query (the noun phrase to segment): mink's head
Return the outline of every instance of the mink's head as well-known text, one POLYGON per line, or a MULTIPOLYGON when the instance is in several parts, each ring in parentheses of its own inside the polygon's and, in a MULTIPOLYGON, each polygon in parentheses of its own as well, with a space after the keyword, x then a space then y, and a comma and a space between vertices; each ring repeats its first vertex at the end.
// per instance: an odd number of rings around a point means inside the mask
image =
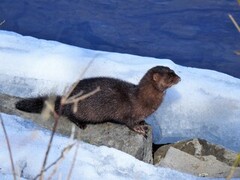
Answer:
POLYGON ((172 86, 173 85, 177 84, 181 79, 175 72, 168 67, 162 66, 157 66, 150 69, 147 74, 149 74, 152 80, 154 87, 161 91, 163 91, 172 86))

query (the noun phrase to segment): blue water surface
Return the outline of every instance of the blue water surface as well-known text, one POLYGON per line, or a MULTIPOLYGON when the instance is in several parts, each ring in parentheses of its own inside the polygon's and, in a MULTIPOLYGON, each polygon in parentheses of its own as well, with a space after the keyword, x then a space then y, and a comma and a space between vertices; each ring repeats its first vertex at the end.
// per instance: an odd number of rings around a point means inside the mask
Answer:
POLYGON ((91 49, 134 54, 144 56, 148 56, 160 58, 168 58, 179 64, 187 66, 216 70, 240 78, 240 56, 235 55, 234 51, 240 50, 240 34, 229 19, 228 14, 232 14, 235 19, 240 23, 240 7, 236 0, 10 0, 0 0, 0 22, 6 20, 4 24, 0 26, 0 29, 14 31, 23 34, 45 39, 54 40, 77 46, 91 49))

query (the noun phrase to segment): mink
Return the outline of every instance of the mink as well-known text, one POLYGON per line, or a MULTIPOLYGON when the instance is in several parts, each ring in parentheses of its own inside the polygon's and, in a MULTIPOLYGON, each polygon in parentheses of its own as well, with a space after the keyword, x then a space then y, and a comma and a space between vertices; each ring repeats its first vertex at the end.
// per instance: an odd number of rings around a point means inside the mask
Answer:
MULTIPOLYGON (((135 132, 146 135, 148 129, 143 120, 157 110, 163 100, 165 93, 165 91, 173 85, 177 84, 181 79, 174 71, 167 67, 161 66, 157 66, 148 70, 137 85, 118 79, 107 77, 97 77, 80 80, 71 93, 70 98, 82 91, 85 94, 91 92, 100 86, 100 91, 99 91, 83 100, 77 103, 77 111, 73 111, 73 104, 60 104, 62 96, 56 96, 55 107, 55 111, 61 115, 68 117, 69 119, 80 127, 84 127, 86 124, 91 123, 115 122, 125 125, 135 132)), ((45 102, 50 96, 40 96, 42 97, 28 98, 21 100, 16 103, 16 108, 22 111, 33 113, 41 113, 45 102)))

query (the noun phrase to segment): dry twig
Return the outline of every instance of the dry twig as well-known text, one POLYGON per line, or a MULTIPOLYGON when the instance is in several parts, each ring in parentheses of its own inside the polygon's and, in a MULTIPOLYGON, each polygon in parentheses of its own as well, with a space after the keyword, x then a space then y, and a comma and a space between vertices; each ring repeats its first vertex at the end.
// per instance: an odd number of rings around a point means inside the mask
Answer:
POLYGON ((0 21, 0 26, 4 24, 5 22, 5 21, 4 19, 1 23, 0 21))
POLYGON ((82 78, 83 76, 89 68, 91 64, 92 64, 95 59, 94 57, 88 64, 84 70, 80 75, 79 80, 73 84, 70 88, 65 94, 62 98, 61 100, 61 104, 65 104, 64 103, 69 97, 72 92, 76 87, 79 82, 82 78))
POLYGON ((67 102, 72 101, 77 98, 81 96, 84 92, 82 89, 78 94, 75 95, 68 98, 67 99, 64 103, 65 104, 67 104, 67 102))
POLYGON ((229 180, 231 179, 236 169, 236 166, 237 168, 240 163, 240 152, 237 156, 237 157, 232 167, 231 168, 230 172, 229 173, 229 174, 226 179, 229 180))
MULTIPOLYGON (((76 143, 74 143, 68 146, 63 149, 60 156, 53 162, 42 171, 45 172, 53 166, 60 162, 64 157, 65 153, 71 149, 76 143)), ((33 179, 35 180, 40 176, 42 175, 40 174, 39 174, 33 179)))
POLYGON ((75 135, 76 127, 74 123, 72 126, 70 138, 72 141, 74 139, 75 135))
POLYGON ((100 89, 100 87, 96 88, 97 89, 84 95, 83 94, 82 96, 83 92, 81 92, 74 96, 70 97, 69 97, 73 91, 76 87, 81 78, 86 72, 95 59, 94 57, 88 64, 87 66, 81 74, 79 81, 75 83, 71 86, 69 90, 61 99, 60 103, 59 112, 57 113, 50 103, 46 103, 46 106, 50 109, 48 110, 54 114, 54 123, 51 135, 45 155, 43 163, 40 174, 35 177, 34 179, 38 178, 40 176, 40 180, 43 180, 44 178, 45 167, 47 162, 47 160, 52 143, 54 135, 56 131, 59 119, 62 113, 62 109, 64 105, 72 103, 74 108, 73 109, 74 112, 78 111, 77 110, 77 103, 82 100, 83 100, 99 91, 100 89))
POLYGON ((77 141, 76 149, 74 154, 73 161, 70 168, 67 179, 68 180, 72 179, 71 178, 72 172, 75 164, 78 151, 79 145, 79 144, 77 141))
POLYGON ((54 119, 54 123, 50 139, 48 144, 47 151, 46 151, 43 163, 41 170, 40 176, 40 180, 43 180, 44 178, 44 171, 47 161, 47 160, 49 153, 52 143, 54 135, 56 131, 59 119, 59 115, 61 115, 62 110, 62 106, 60 106, 59 114, 55 113, 54 112, 55 116, 54 119))
MULTIPOLYGON (((239 33, 240 31, 240 27, 236 21, 231 14, 228 14, 229 17, 235 26, 238 31, 239 33)), ((240 51, 238 50, 239 51, 235 51, 236 56, 237 55, 240 55, 240 51)), ((240 0, 238 0, 239 6, 240 4, 240 0)))
MULTIPOLYGON (((54 135, 56 131, 57 125, 62 112, 62 107, 67 104, 73 103, 74 107, 74 112, 78 111, 77 110, 77 103, 82 100, 86 99, 87 97, 91 96, 97 92, 100 91, 100 87, 97 87, 94 91, 90 92, 79 97, 77 96, 75 96, 75 99, 71 98, 70 96, 70 102, 67 98, 65 102, 62 102, 65 104, 60 104, 60 107, 59 114, 56 113, 54 109, 50 103, 46 102, 46 105, 54 115, 54 124, 51 135, 47 150, 45 154, 44 161, 42 166, 40 175, 38 175, 33 179, 35 179, 39 177, 40 176, 40 180, 43 180, 44 178, 44 172, 46 171, 45 168, 47 160, 52 143, 54 135), (76 98, 77 97, 79 98, 76 98)), ((54 170, 53 175, 55 172, 54 170)))
POLYGON ((235 52, 236 55, 240 55, 240 50, 236 51, 235 52))
POLYGON ((73 112, 76 113, 77 111, 77 106, 78 102, 83 100, 93 95, 99 91, 100 91, 100 87, 97 87, 96 89, 86 94, 82 95, 79 97, 78 96, 74 98, 74 99, 70 97, 70 98, 65 101, 64 105, 69 104, 73 104, 73 112))
POLYGON ((235 20, 231 14, 228 14, 229 17, 237 29, 239 33, 240 32, 240 28, 238 24, 235 20))
POLYGON ((64 158, 65 154, 71 150, 71 148, 77 143, 74 143, 68 146, 63 149, 59 158, 55 161, 47 168, 46 169, 46 170, 53 166, 54 165, 55 165, 54 169, 48 179, 48 180, 52 179, 52 178, 57 171, 57 170, 59 166, 59 165, 64 158))
POLYGON ((5 137, 7 145, 10 158, 11 162, 12 171, 14 178, 14 180, 18 179, 16 177, 16 174, 17 176, 15 169, 13 159, 11 148, 8 136, 6 130, 3 120, 1 115, 0 113, 0 117, 1 123, 5 137))

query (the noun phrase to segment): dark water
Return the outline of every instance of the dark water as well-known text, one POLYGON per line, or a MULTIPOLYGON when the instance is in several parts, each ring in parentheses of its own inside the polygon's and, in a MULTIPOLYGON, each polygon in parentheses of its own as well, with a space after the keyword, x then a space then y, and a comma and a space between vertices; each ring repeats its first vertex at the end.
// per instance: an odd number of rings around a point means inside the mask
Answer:
POLYGON ((167 58, 172 59, 175 63, 188 66, 211 69, 226 73, 233 76, 240 78, 240 57, 234 54, 234 50, 240 50, 240 35, 228 17, 228 13, 231 13, 240 24, 240 7, 235 0, 0 0, 0 22, 3 20, 7 21, 0 28, 1 29, 14 31, 23 34, 45 39, 56 40, 65 43, 81 47, 98 50, 110 51, 162 58, 167 58))

